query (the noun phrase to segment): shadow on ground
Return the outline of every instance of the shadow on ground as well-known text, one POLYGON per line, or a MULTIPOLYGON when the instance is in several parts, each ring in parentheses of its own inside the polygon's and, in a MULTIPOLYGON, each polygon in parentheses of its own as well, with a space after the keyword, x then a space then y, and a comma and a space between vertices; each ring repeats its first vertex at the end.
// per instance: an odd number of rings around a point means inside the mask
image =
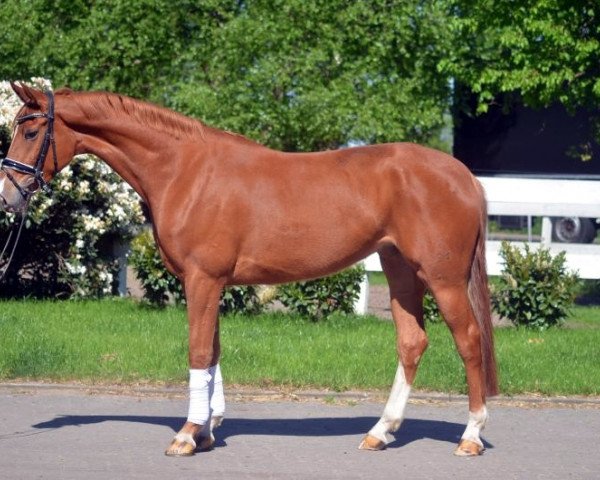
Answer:
MULTIPOLYGON (((251 419, 239 418, 227 419, 218 430, 216 447, 225 446, 228 437, 263 435, 317 437, 358 435, 366 433, 379 419, 374 417, 352 417, 344 418, 323 417, 321 418, 293 419, 251 419)), ((428 439, 457 444, 466 425, 449 422, 415 419, 406 419, 387 448, 399 448, 418 440, 428 439)), ((96 415, 76 416, 66 415, 33 425, 32 428, 48 431, 71 426, 81 426, 109 422, 125 422, 146 424, 167 427, 176 433, 186 420, 178 417, 120 415, 96 415)), ((494 446, 483 440, 486 450, 494 446)))

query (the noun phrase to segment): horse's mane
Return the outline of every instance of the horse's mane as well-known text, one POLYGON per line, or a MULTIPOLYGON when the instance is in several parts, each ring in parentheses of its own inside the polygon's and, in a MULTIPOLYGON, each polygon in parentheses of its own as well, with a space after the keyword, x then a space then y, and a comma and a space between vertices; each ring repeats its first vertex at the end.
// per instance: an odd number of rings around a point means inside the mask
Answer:
POLYGON ((115 114, 121 114, 132 118, 149 128, 163 132, 168 132, 177 136, 190 137, 205 137, 205 125, 198 121, 168 109, 149 103, 117 94, 102 92, 80 92, 73 95, 80 105, 85 104, 83 111, 88 118, 111 117, 115 114))

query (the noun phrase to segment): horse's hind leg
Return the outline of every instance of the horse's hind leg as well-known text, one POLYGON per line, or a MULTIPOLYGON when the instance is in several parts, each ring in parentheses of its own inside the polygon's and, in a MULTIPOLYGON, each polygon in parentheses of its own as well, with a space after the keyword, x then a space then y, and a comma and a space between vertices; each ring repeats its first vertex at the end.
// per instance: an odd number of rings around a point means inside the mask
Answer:
POLYGON ((480 432, 484 429, 488 416, 485 401, 486 396, 485 381, 482 366, 482 357, 480 328, 474 315, 467 291, 467 285, 458 284, 453 286, 431 286, 432 290, 442 314, 452 333, 459 353, 464 363, 468 388, 469 406, 469 419, 466 429, 454 454, 461 456, 473 456, 483 453, 484 447, 480 437, 480 432))
POLYGON ((427 346, 428 342, 423 323, 423 302, 424 287, 413 269, 404 259, 396 249, 392 251, 380 252, 381 263, 389 284, 392 312, 396 328, 398 357, 399 361, 392 389, 382 416, 375 426, 371 429, 360 444, 359 449, 378 450, 384 449, 388 441, 388 434, 397 430, 400 426, 404 416, 404 412, 420 359, 427 346))

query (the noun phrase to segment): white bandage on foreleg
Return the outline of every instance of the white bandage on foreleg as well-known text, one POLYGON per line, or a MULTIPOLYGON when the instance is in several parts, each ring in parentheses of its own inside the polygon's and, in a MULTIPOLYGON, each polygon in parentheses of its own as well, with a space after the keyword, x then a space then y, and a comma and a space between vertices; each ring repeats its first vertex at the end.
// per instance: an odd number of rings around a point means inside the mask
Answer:
POLYGON ((209 371, 211 378, 209 389, 210 389, 210 404, 211 416, 216 417, 222 417, 225 412, 225 404, 223 386, 223 382, 220 365, 218 364, 209 369, 209 371))
POLYGON ((209 369, 190 369, 189 392, 189 402, 188 421, 199 425, 203 425, 207 423, 210 417, 209 396, 209 383, 211 382, 212 376, 209 369))

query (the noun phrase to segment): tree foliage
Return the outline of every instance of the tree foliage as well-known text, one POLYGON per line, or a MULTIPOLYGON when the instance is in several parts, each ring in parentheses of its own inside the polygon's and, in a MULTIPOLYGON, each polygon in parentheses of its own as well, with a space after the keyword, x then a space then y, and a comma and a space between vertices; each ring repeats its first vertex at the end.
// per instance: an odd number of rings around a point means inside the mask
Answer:
POLYGON ((241 133, 270 146, 292 151, 334 148, 353 142, 415 141, 440 146, 438 138, 450 100, 452 80, 478 95, 480 113, 500 98, 509 102, 515 95, 529 106, 544 106, 558 101, 571 109, 597 106, 600 99, 600 5, 592 0, 481 0, 368 0, 359 2, 302 0, 177 0, 3 0, 0 4, 0 43, 2 47, 0 78, 20 79, 44 75, 56 85, 68 85, 76 89, 106 89, 153 101, 205 120, 209 124, 241 133))
POLYGON ((352 141, 375 142, 410 140, 426 143, 434 137, 443 123, 449 92, 447 81, 436 73, 436 67, 449 45, 444 26, 444 13, 437 2, 378 1, 348 2, 337 0, 318 2, 301 0, 283 1, 251 1, 217 31, 212 44, 194 44, 190 52, 196 67, 190 70, 190 76, 179 82, 173 100, 178 109, 203 117, 210 123, 244 133, 263 143, 286 150, 309 150, 335 148, 352 141))
POLYGON ((288 150, 309 150, 338 147, 349 142, 373 142, 411 140, 426 143, 435 141, 443 124, 450 91, 446 79, 436 73, 436 66, 450 47, 443 2, 369 0, 364 2, 287 0, 255 0, 247 2, 216 0, 203 1, 181 0, 174 5, 170 0, 101 0, 92 2, 81 0, 4 0, 0 6, 0 43, 5 54, 0 66, 0 78, 14 79, 42 75, 50 78, 55 85, 68 85, 75 89, 105 89, 149 99, 203 119, 215 126, 237 131, 268 145, 288 150))
POLYGON ((451 55, 439 65, 440 72, 450 75, 458 83, 466 86, 479 97, 478 111, 485 111, 490 102, 497 101, 501 93, 517 94, 526 105, 536 107, 547 106, 558 101, 570 109, 581 107, 596 107, 600 101, 600 5, 597 1, 581 0, 531 0, 520 2, 509 0, 488 0, 477 2, 466 0, 453 0, 451 22, 455 46, 451 55))

